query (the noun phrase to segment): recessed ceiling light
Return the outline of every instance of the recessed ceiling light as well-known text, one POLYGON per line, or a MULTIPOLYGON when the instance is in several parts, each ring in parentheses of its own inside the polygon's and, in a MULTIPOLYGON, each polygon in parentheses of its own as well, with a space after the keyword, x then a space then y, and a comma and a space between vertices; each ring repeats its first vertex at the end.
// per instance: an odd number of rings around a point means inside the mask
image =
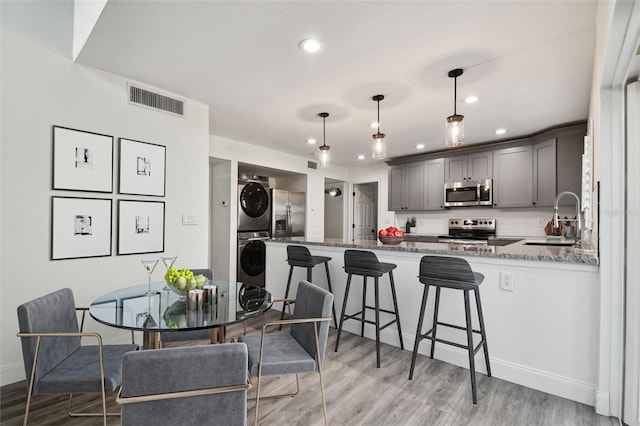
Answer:
POLYGON ((421 143, 422 144, 417 144, 416 147, 418 149, 424 149, 425 147, 425 145, 421 143))
POLYGON ((318 52, 322 47, 322 43, 319 40, 310 38, 309 39, 305 39, 303 40, 299 43, 299 47, 307 52, 312 53, 318 52))
POLYGON ((375 128, 374 129, 379 127, 379 123, 377 122, 372 122, 370 125, 371 128, 375 128))
POLYGON ((473 103, 477 102, 479 98, 478 97, 474 95, 469 95, 471 96, 467 96, 464 101, 466 103, 473 103))
POLYGON ((502 128, 500 128, 495 131, 496 136, 497 135, 502 135, 506 133, 506 129, 502 128))
POLYGON ((360 160, 364 160, 366 158, 365 155, 361 154, 359 154, 357 158, 360 160))
POLYGON ((307 139, 307 143, 310 144, 314 144, 316 143, 316 139, 312 138, 308 138, 310 139, 307 139))

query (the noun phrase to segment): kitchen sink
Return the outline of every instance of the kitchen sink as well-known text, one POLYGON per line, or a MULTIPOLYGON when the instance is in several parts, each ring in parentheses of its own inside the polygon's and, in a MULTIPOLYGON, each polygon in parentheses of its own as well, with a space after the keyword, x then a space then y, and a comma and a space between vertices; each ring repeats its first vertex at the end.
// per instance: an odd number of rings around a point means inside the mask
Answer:
POLYGON ((549 247, 570 247, 574 245, 574 243, 566 242, 562 242, 534 241, 529 241, 524 243, 524 245, 546 246, 549 247))
POLYGON ((504 246, 512 244, 520 241, 523 239, 507 238, 492 238, 488 240, 487 241, 487 245, 490 246, 504 246))

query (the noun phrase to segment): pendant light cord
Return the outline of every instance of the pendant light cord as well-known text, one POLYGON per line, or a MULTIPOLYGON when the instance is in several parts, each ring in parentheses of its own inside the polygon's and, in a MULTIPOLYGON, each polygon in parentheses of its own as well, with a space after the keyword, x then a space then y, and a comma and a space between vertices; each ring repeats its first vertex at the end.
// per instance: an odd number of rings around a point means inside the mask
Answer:
POLYGON ((456 109, 457 101, 457 75, 454 79, 454 116, 457 115, 456 109))
POLYGON ((380 130, 381 129, 380 120, 379 106, 380 100, 378 100, 377 103, 377 114, 378 128, 377 133, 379 134, 381 133, 380 130))
POLYGON ((325 123, 326 117, 322 117, 323 119, 323 147, 326 146, 326 136, 325 123))

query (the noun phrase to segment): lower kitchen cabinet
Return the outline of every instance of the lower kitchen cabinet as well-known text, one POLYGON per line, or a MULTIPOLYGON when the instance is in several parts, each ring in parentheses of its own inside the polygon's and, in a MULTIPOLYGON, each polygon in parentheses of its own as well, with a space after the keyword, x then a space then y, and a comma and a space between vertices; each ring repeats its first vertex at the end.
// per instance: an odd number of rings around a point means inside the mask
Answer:
POLYGON ((494 207, 500 207, 504 208, 515 207, 531 207, 533 202, 533 150, 532 145, 528 144, 527 145, 501 149, 494 151, 493 158, 493 199, 494 207))

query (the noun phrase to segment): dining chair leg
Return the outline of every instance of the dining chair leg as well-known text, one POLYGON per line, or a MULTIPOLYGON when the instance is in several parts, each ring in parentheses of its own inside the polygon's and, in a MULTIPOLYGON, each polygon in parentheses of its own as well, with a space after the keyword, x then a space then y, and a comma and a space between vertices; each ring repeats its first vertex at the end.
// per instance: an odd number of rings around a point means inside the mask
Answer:
POLYGON ((410 369, 409 380, 412 380, 419 344, 422 339, 423 339, 422 330, 425 311, 428 296, 429 286, 425 284, 423 294, 418 322, 417 330, 415 336, 415 340, 410 369))
POLYGON ((314 333, 315 339, 316 353, 317 367, 319 376, 321 391, 323 407, 324 418, 325 422, 325 426, 328 426, 328 419, 326 405, 326 400, 323 381, 322 368, 319 344, 318 331, 316 324, 314 324, 314 333))

